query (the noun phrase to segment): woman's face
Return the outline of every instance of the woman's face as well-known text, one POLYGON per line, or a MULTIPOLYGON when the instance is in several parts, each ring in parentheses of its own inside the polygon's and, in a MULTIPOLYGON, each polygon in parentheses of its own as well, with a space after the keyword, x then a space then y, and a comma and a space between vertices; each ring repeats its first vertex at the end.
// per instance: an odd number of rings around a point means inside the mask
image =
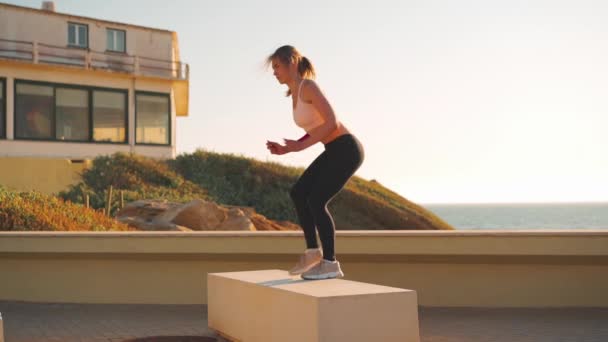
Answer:
POLYGON ((276 58, 272 60, 272 64, 273 74, 277 79, 280 84, 284 84, 291 80, 293 78, 292 73, 292 71, 289 65, 283 63, 278 59, 276 58))

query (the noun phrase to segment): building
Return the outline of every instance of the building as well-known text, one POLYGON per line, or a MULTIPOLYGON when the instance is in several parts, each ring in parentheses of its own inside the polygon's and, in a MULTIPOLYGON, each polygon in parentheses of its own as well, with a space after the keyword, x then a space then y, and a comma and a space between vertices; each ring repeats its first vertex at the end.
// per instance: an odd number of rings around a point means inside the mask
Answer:
POLYGON ((117 152, 130 152, 158 158, 173 158, 176 154, 176 117, 188 115, 189 67, 180 61, 177 36, 175 32, 60 13, 56 12, 52 2, 43 2, 41 10, 0 3, 0 184, 20 189, 32 188, 46 192, 58 191, 73 181, 76 172, 92 158, 117 152), (42 169, 51 176, 39 180, 42 169))

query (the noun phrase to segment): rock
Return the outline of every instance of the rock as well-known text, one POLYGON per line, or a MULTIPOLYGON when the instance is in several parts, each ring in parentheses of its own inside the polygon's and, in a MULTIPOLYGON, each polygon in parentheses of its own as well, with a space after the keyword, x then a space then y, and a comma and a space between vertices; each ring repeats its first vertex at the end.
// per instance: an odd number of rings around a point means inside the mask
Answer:
POLYGON ((182 231, 185 232, 189 232, 193 231, 193 230, 186 227, 181 226, 177 225, 176 226, 176 230, 182 231))
POLYGON ((223 211, 218 209, 217 206, 210 202, 194 200, 182 206, 180 212, 173 217, 173 222, 180 225, 187 227, 194 230, 214 230, 218 226, 226 219, 226 215, 223 211))
POLYGON ((176 225, 172 223, 158 222, 150 221, 152 222, 147 222, 137 217, 127 217, 123 216, 120 218, 116 218, 121 222, 127 224, 132 227, 139 228, 137 229, 148 231, 172 231, 183 230, 176 225))
POLYGON ((289 221, 275 221, 268 219, 264 216, 256 212, 254 208, 250 207, 228 206, 226 207, 233 208, 237 208, 243 211, 246 216, 252 221, 257 231, 274 231, 297 230, 301 230, 301 227, 298 225, 289 221))
POLYGON ((241 231, 256 230, 256 227, 250 218, 251 215, 259 215, 254 212, 247 214, 239 207, 222 207, 212 202, 201 200, 195 200, 184 204, 174 203, 158 200, 140 200, 128 204, 116 214, 116 219, 131 226, 144 230, 236 230, 241 231))
POLYGON ((242 230, 256 230, 256 227, 250 219, 246 216, 242 210, 235 208, 230 208, 227 216, 226 220, 220 225, 219 230, 235 230, 230 227, 248 227, 242 230))

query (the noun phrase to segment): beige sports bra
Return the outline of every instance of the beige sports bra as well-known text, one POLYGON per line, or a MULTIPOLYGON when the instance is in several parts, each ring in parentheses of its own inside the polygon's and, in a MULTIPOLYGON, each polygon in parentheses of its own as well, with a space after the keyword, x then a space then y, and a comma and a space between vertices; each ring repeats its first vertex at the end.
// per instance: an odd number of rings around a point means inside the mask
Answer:
POLYGON ((315 128, 323 124, 324 120, 320 113, 316 109, 312 104, 307 103, 303 101, 300 95, 301 93, 304 80, 300 84, 298 94, 296 106, 293 111, 293 115, 295 123, 306 131, 309 132, 315 128))

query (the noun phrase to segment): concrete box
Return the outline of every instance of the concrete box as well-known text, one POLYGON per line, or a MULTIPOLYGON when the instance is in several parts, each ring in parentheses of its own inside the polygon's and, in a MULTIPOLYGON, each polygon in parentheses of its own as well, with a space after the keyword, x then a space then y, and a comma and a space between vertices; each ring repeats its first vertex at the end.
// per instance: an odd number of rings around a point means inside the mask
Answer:
POLYGON ((210 273, 207 278, 208 294, 208 327, 223 337, 234 341, 249 342, 262 341, 266 342, 277 341, 307 342, 311 341, 334 342, 380 341, 419 342, 419 330, 417 296, 415 291, 339 279, 319 280, 311 281, 291 276, 285 270, 262 270, 256 271, 217 273, 210 273))

